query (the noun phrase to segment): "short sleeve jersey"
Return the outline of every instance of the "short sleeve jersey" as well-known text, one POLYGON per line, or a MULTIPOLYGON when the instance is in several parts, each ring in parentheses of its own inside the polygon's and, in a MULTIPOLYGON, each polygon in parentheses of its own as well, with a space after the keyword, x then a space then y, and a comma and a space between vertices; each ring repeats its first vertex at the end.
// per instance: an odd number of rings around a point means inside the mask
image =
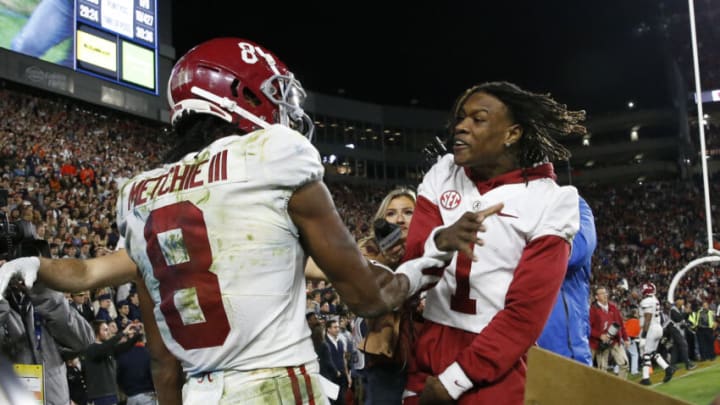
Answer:
POLYGON ((180 161, 139 175, 123 185, 118 203, 118 225, 129 254, 138 267, 155 305, 154 313, 165 345, 182 363, 185 371, 192 375, 202 372, 232 368, 242 370, 300 365, 316 358, 305 319, 305 293, 304 266, 306 257, 299 241, 299 234, 287 211, 288 202, 296 189, 310 182, 322 180, 324 170, 317 150, 304 136, 284 126, 275 125, 244 135, 221 138, 199 152, 187 155, 180 161))

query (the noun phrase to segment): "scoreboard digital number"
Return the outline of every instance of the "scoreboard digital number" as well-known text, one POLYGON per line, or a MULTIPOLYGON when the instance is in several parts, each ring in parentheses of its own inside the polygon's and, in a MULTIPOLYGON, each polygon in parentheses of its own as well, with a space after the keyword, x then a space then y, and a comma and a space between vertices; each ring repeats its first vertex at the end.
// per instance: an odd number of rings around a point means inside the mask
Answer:
POLYGON ((76 68, 81 71, 148 92, 157 94, 157 7, 156 0, 76 0, 76 19, 75 40, 76 68))

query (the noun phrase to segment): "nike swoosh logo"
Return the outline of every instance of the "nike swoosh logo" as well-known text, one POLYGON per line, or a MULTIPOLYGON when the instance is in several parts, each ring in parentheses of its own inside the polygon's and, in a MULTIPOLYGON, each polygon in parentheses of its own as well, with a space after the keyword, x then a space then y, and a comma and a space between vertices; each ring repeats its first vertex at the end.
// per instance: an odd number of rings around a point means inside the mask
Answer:
POLYGON ((454 380, 454 384, 459 387, 463 389, 464 389, 466 388, 457 381, 459 380, 454 380))
POLYGON ((518 216, 513 215, 502 212, 498 212, 497 214, 498 216, 514 218, 517 219, 518 217, 518 216))

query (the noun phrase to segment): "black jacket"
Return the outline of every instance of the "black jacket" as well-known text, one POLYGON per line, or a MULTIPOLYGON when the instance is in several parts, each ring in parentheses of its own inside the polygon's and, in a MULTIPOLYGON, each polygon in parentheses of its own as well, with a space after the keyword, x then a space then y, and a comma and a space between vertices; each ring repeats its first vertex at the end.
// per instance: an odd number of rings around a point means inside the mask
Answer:
POLYGON ((131 339, 119 344, 123 335, 120 333, 102 343, 92 343, 86 350, 82 358, 86 378, 88 399, 93 399, 111 395, 117 395, 118 392, 116 378, 117 376, 115 354, 120 353, 129 349, 138 341, 140 335, 136 335, 131 339))

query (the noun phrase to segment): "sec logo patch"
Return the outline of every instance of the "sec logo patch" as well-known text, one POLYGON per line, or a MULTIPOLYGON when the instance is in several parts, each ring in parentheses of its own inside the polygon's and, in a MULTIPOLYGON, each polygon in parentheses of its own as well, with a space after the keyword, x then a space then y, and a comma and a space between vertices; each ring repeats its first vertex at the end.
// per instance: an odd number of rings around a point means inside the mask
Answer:
POLYGON ((454 209, 460 205, 461 201, 461 197, 459 193, 455 190, 451 190, 443 193, 440 197, 440 203, 443 208, 450 210, 454 209))

